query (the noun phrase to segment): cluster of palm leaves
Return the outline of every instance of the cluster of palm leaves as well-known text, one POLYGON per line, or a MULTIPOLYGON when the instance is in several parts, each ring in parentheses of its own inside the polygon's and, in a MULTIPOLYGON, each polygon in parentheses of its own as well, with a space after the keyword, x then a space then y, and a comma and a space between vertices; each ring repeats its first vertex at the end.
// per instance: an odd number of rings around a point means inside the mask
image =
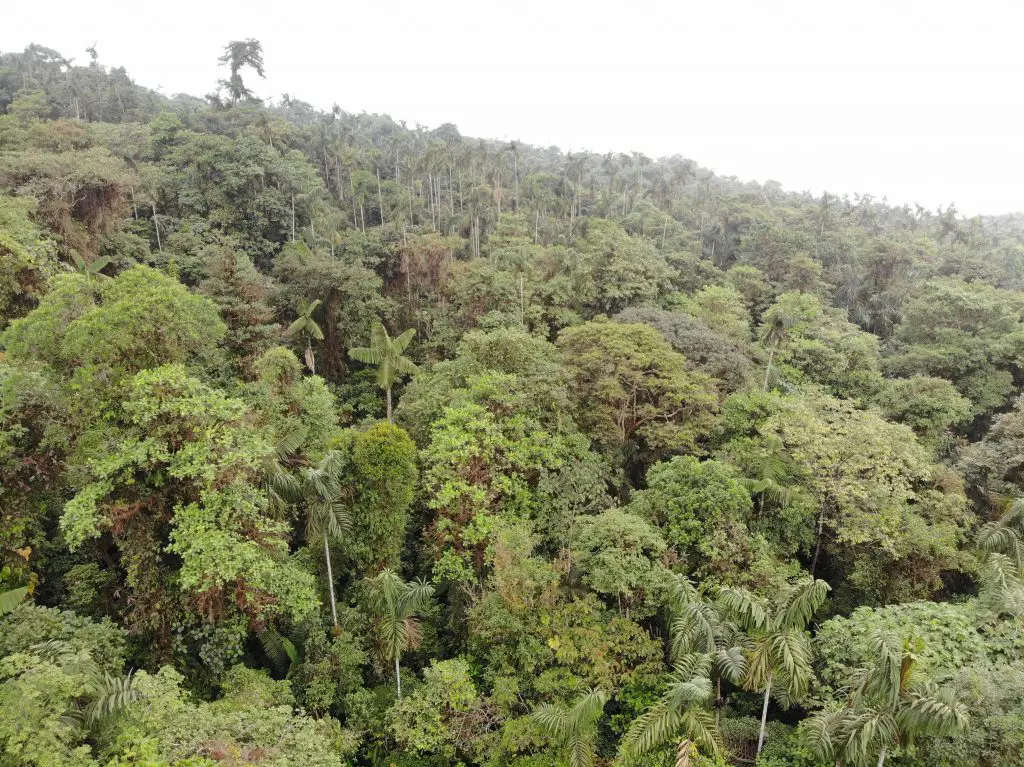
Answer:
POLYGON ((387 420, 393 422, 392 389, 400 376, 415 375, 419 370, 413 362, 403 355, 416 333, 415 329, 409 329, 392 339, 383 324, 377 321, 371 329, 369 347, 355 347, 349 350, 349 356, 354 360, 377 367, 377 384, 386 394, 387 420))
POLYGON ((85 678, 84 693, 71 709, 64 714, 62 721, 70 727, 85 731, 92 730, 106 719, 116 715, 143 696, 134 683, 132 672, 120 677, 102 670, 87 651, 73 649, 67 642, 60 640, 50 640, 32 647, 41 658, 58 666, 67 673, 85 678))
MULTIPOLYGON (((674 665, 662 697, 631 723, 621 742, 622 757, 632 760, 672 741, 677 741, 677 767, 687 767, 700 751, 717 756, 725 750, 718 727, 718 710, 723 682, 750 690, 763 691, 765 696, 758 747, 763 747, 769 697, 773 695, 784 707, 805 697, 812 677, 810 639, 805 628, 830 591, 826 582, 812 579, 789 588, 773 603, 740 588, 722 588, 710 599, 684 576, 673 576, 669 602, 670 647, 674 665)), ((603 690, 586 690, 569 709, 546 704, 533 713, 547 734, 565 750, 570 767, 590 767, 594 762, 593 745, 598 720, 607 697, 603 690)))
POLYGON ((377 641, 377 648, 383 662, 393 662, 398 698, 402 697, 400 669, 400 658, 402 653, 419 645, 421 636, 419 618, 429 604, 434 592, 433 586, 423 580, 405 582, 394 570, 386 569, 368 581, 369 602, 373 618, 373 626, 377 641))
POLYGON ((1024 502, 1016 501, 1010 505, 1006 512, 998 519, 983 526, 978 536, 978 544, 983 560, 979 578, 980 584, 979 596, 982 604, 998 615, 1009 615, 1024 627, 1024 502))
POLYGON ((821 757, 856 767, 862 767, 874 761, 880 767, 884 764, 890 749, 912 745, 915 739, 924 735, 952 735, 967 726, 967 708, 953 700, 950 690, 940 690, 919 674, 918 654, 921 649, 908 640, 901 641, 894 635, 877 631, 874 642, 875 663, 870 667, 856 671, 851 680, 849 695, 845 704, 818 712, 803 723, 802 730, 806 744, 821 757))
MULTIPOLYGON (((386 396, 387 420, 393 423, 392 389, 401 377, 418 373, 418 367, 404 354, 414 337, 417 330, 408 329, 392 339, 383 324, 377 320, 371 328, 369 347, 354 347, 349 350, 349 357, 354 360, 377 368, 377 383, 386 396)), ((307 367, 315 375, 315 354, 311 342, 324 340, 324 333, 314 317, 322 302, 317 299, 312 301, 300 300, 296 308, 297 317, 287 329, 286 336, 297 337, 306 341, 304 356, 307 367)))
POLYGON ((563 752, 570 767, 588 767, 595 762, 595 743, 597 732, 597 725, 609 696, 605 691, 599 688, 588 688, 582 692, 572 706, 566 708, 550 703, 540 705, 534 710, 533 715, 542 728, 563 752))

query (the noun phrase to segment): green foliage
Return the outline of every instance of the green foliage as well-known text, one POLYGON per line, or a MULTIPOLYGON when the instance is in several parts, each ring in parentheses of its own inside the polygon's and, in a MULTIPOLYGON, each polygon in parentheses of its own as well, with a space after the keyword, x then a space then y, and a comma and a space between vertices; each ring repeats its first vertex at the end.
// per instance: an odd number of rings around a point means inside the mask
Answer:
POLYGON ((548 432, 528 408, 519 406, 525 398, 515 387, 515 377, 490 373, 470 379, 466 392, 453 392, 456 404, 447 407, 432 429, 430 444, 421 453, 424 469, 423 484, 430 497, 426 505, 433 513, 433 521, 426 532, 441 570, 434 574, 455 581, 483 571, 487 543, 498 520, 528 519, 540 515, 540 479, 560 472, 587 455, 586 441, 579 436, 548 432))
POLYGON ((581 521, 576 547, 576 565, 582 573, 582 581, 600 595, 614 601, 627 618, 633 613, 639 619, 652 613, 663 589, 667 573, 660 560, 666 548, 665 541, 656 529, 640 517, 624 510, 613 509, 581 521))
POLYGON ((123 558, 127 586, 134 592, 136 630, 154 631, 165 623, 159 616, 167 610, 166 599, 177 593, 213 624, 239 612, 255 621, 285 613, 298 620, 318 606, 311 577, 288 555, 287 527, 265 515, 267 501, 259 482, 259 466, 270 450, 259 431, 252 428, 243 402, 229 397, 189 376, 180 365, 140 372, 129 381, 124 400, 106 427, 109 451, 84 460, 84 481, 66 506, 60 522, 69 545, 77 547, 109 530, 123 558), (177 573, 173 584, 165 585, 160 578, 171 567, 177 573), (177 556, 167 561, 161 555, 164 550, 177 556))
POLYGON ((59 368, 62 375, 75 377, 75 387, 106 395, 120 377, 160 365, 213 360, 217 343, 224 337, 225 329, 212 302, 190 292, 174 279, 147 267, 139 266, 101 284, 97 294, 83 276, 69 276, 62 278, 34 311, 25 318, 14 322, 0 339, 13 361, 41 359, 59 368))
POLYGON ((950 430, 962 424, 969 418, 971 404, 957 392, 953 384, 946 380, 919 375, 915 375, 909 378, 887 380, 874 400, 888 419, 910 426, 924 444, 938 446, 950 430))
POLYGON ((918 374, 943 378, 954 383, 961 394, 972 403, 972 415, 991 413, 1003 405, 1013 390, 1013 375, 1010 369, 1024 349, 1024 328, 1021 321, 1021 305, 1019 296, 979 282, 967 282, 953 277, 928 281, 905 307, 903 320, 894 335, 892 351, 886 361, 887 368, 902 375, 918 374))
POLYGON ((779 344, 777 362, 784 370, 784 376, 798 382, 809 381, 822 385, 837 396, 849 398, 869 398, 881 385, 879 347, 878 338, 861 330, 847 320, 841 311, 824 306, 818 297, 806 293, 785 293, 765 312, 763 322, 765 328, 775 325, 785 326, 787 332, 784 342, 779 344))
POLYGON ((481 705, 466 662, 458 659, 444 661, 435 661, 424 672, 424 683, 398 702, 388 713, 388 724, 391 734, 403 749, 412 753, 437 755, 450 761, 470 750, 473 742, 473 711, 481 705))
POLYGON ((381 422, 362 432, 355 432, 352 437, 351 457, 352 475, 349 480, 354 486, 355 496, 353 512, 356 533, 347 547, 359 570, 374 572, 390 567, 397 567, 405 538, 408 516, 418 478, 417 452, 414 444, 405 431, 389 423, 381 422))
POLYGON ((923 641, 923 647, 916 655, 917 662, 937 681, 947 680, 960 668, 984 662, 989 651, 984 636, 979 629, 980 617, 975 604, 956 604, 919 601, 878 608, 859 607, 848 617, 836 616, 823 623, 819 629, 815 646, 823 688, 834 693, 842 687, 853 672, 871 661, 876 633, 918 637, 923 641))
POLYGON ((87 654, 104 672, 120 673, 124 665, 127 650, 125 633, 109 620, 95 622, 71 612, 47 607, 23 604, 0 620, 3 630, 0 634, 0 657, 31 652, 36 645, 54 641, 62 643, 73 653, 87 654))
POLYGON ((700 371, 712 377, 721 390, 729 392, 739 389, 749 380, 752 364, 745 345, 715 330, 697 318, 682 312, 673 312, 657 309, 637 309, 633 308, 617 314, 614 320, 628 324, 645 323, 660 331, 676 351, 682 354, 700 371))
POLYGON ((981 767, 1012 766, 1021 764, 1024 751, 1024 674, 1018 665, 976 665, 965 667, 949 682, 956 700, 967 709, 968 723, 962 732, 953 736, 925 738, 919 740, 915 764, 949 767, 965 764, 975 764, 981 767))
POLYGON ((147 704, 133 706, 120 716, 109 736, 108 757, 149 751, 160 762, 175 764, 204 764, 206 758, 215 763, 231 759, 283 767, 314 764, 326 767, 341 767, 354 749, 353 738, 331 717, 316 719, 296 711, 288 683, 273 681, 260 672, 236 666, 224 679, 223 697, 210 703, 194 701, 182 687, 182 676, 165 666, 157 674, 137 673, 135 683, 147 704))
POLYGON ((857 593, 857 601, 920 597, 939 587, 941 571, 968 566, 957 548, 966 527, 965 501, 959 480, 934 463, 907 427, 886 422, 876 412, 857 410, 850 403, 805 390, 800 397, 777 397, 749 403, 760 409, 746 416, 758 424, 755 437, 739 437, 722 449, 739 463, 750 465, 754 455, 780 453, 789 457, 793 482, 809 495, 816 507, 815 542, 809 558, 813 570, 824 565, 857 593))
POLYGON ((704 287, 685 302, 682 308, 698 320, 704 323, 715 332, 719 333, 737 343, 750 341, 751 329, 751 318, 740 293, 731 286, 712 285, 704 287))
POLYGON ((23 315, 36 304, 45 292, 48 281, 57 273, 56 250, 52 242, 30 218, 35 202, 30 198, 14 198, 0 195, 0 327, 4 327, 8 321, 23 315))
POLYGON ((815 752, 828 759, 835 758, 858 767, 884 763, 888 750, 897 746, 913 747, 915 739, 927 735, 952 735, 964 730, 968 723, 967 709, 962 703, 954 700, 951 689, 938 690, 920 676, 916 661, 917 643, 882 633, 875 633, 872 639, 872 666, 857 672, 851 680, 849 702, 844 708, 819 712, 803 722, 804 737, 815 752))
POLYGON ((975 217, 888 205, 867 195, 819 197, 719 176, 685 158, 572 152, 463 137, 453 125, 408 127, 383 116, 319 110, 292 97, 257 100, 246 73, 265 74, 261 43, 249 38, 226 45, 219 91, 205 98, 160 96, 91 56, 84 66, 38 45, 0 57, 0 612, 0 765, 176 767, 326 765, 513 767, 631 764, 723 766, 759 747, 759 765, 824 767, 837 761, 981 767, 1020 763, 1024 545, 1021 395, 1024 230, 1015 216, 975 217), (876 642, 877 631, 926 639, 926 645, 876 642), (828 586, 835 587, 829 621, 814 623, 828 586), (968 729, 950 730, 961 718, 949 695, 970 706, 968 729))
POLYGON ((661 335, 650 326, 600 322, 594 322, 564 330, 559 336, 558 344, 577 399, 576 417, 579 424, 604 450, 632 461, 649 461, 667 451, 697 450, 699 441, 709 431, 716 400, 713 384, 706 375, 688 369, 685 358, 673 350, 661 335))
POLYGON ((753 507, 750 496, 731 468, 717 461, 701 462, 689 455, 653 465, 646 476, 647 487, 635 493, 627 509, 660 527, 683 571, 724 584, 766 585, 779 575, 779 565, 764 538, 749 531, 745 522, 752 516, 753 507))

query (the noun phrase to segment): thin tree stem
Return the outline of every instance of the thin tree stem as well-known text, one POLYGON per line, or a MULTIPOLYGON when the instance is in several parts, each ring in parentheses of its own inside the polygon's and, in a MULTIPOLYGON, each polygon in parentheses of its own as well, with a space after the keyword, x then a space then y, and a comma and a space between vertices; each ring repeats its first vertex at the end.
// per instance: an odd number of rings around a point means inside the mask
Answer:
POLYGON ((335 595, 334 593, 333 574, 329 544, 327 536, 325 532, 324 537, 324 548, 328 580, 329 592, 333 623, 334 627, 338 626, 335 595))
POLYGON ((769 678, 765 688, 764 695, 761 719, 759 735, 757 747, 757 755, 759 755, 762 749, 765 737, 767 715, 769 703, 771 686, 771 676, 769 678))

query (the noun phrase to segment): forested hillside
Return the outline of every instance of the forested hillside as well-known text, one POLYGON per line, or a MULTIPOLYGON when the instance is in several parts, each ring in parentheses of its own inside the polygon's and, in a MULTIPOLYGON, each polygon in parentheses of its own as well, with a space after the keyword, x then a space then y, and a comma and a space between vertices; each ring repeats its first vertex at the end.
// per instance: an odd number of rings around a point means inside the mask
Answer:
POLYGON ((591 767, 614 765, 1024 766, 1024 306, 1024 217, 961 218, 956 211, 891 206, 875 197, 798 194, 716 175, 690 159, 579 153, 461 136, 454 125, 415 129, 384 116, 319 111, 296 99, 258 100, 263 50, 251 39, 225 47, 224 78, 206 98, 158 95, 97 60, 80 67, 42 46, 0 55, 0 766, 591 767))

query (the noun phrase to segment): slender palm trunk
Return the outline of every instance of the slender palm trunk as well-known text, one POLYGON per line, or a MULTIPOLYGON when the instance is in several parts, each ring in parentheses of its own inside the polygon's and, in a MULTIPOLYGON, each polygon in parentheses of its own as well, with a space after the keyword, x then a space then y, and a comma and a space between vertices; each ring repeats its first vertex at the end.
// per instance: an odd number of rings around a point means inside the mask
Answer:
POLYGON ((887 752, 887 747, 883 746, 881 750, 877 764, 877 767, 883 767, 886 758, 887 752))
POLYGON ((819 511, 819 517, 817 529, 816 543, 813 557, 809 572, 811 576, 815 575, 820 553, 825 517, 825 509, 823 504, 819 511))
POLYGON ((334 627, 338 627, 338 622, 336 608, 336 602, 334 590, 332 565, 329 544, 327 535, 325 533, 324 538, 324 548, 327 571, 330 601, 332 614, 332 618, 334 627))
POLYGON ((757 755, 759 755, 762 749, 764 741, 766 729, 766 722, 770 696, 771 684, 771 677, 769 677, 764 693, 764 697, 762 711, 757 749, 757 755))
POLYGON ((386 395, 387 417, 389 423, 393 423, 392 402, 392 391, 390 386, 386 390, 386 395))
POLYGON ((394 664, 397 688, 397 695, 398 699, 402 699, 402 691, 400 673, 399 657, 397 652, 394 659, 394 664))
POLYGON ((720 726, 721 703, 722 699, 721 686, 721 679, 720 677, 716 679, 716 696, 715 707, 716 727, 720 726))
POLYGON ((763 386, 763 391, 766 392, 769 380, 772 365, 775 352, 777 345, 773 345, 770 349, 769 357, 767 365, 766 370, 763 386))

